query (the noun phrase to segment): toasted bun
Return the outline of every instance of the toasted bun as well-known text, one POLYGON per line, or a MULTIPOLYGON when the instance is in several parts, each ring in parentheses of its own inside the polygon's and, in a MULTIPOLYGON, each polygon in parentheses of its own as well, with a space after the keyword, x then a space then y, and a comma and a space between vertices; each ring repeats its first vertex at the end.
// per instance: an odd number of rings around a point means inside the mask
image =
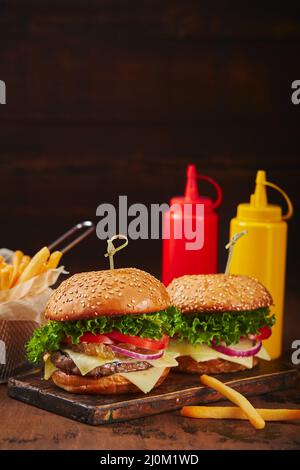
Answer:
POLYGON ((45 316, 47 319, 59 321, 70 320, 76 320, 103 316, 137 314, 149 313, 159 311, 167 308, 170 304, 169 296, 163 284, 150 274, 141 270, 133 268, 118 269, 79 273, 72 276, 62 283, 53 293, 46 307, 45 316))
MULTIPOLYGON (((174 368, 174 372, 182 372, 190 374, 211 374, 228 373, 241 371, 247 369, 244 366, 228 361, 220 359, 198 362, 188 356, 183 356, 175 358, 178 362, 178 366, 174 368)), ((253 357, 253 368, 259 363, 259 358, 253 357)))
MULTIPOLYGON (((55 371, 51 377, 54 383, 59 387, 71 393, 84 394, 119 394, 136 393, 141 392, 139 388, 122 376, 117 374, 102 377, 97 379, 74 375, 69 375, 61 371, 55 371)), ((171 368, 166 368, 156 384, 154 388, 158 387, 166 378, 171 368)))
POLYGON ((211 274, 209 275, 187 275, 174 279, 169 285, 167 289, 169 293, 172 304, 176 306, 184 313, 188 313, 236 311, 247 311, 270 306, 273 302, 270 294, 264 286, 256 280, 247 276, 239 275, 211 274))

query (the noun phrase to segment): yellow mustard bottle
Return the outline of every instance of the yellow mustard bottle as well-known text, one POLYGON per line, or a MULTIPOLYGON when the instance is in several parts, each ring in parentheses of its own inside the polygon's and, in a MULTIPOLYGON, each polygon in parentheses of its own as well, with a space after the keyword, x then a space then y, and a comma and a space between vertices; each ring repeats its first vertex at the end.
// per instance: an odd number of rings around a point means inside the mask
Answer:
POLYGON ((238 205, 236 217, 231 220, 230 229, 230 239, 236 233, 247 229, 247 234, 238 241, 233 251, 230 269, 230 273, 248 275, 255 278, 265 285, 272 295, 274 303, 270 311, 275 314, 276 322, 272 329, 272 336, 263 342, 272 360, 281 356, 282 346, 282 339, 283 317, 287 236, 287 220, 293 215, 293 206, 287 194, 280 188, 274 184, 266 181, 266 171, 258 170, 256 177, 255 193, 251 195, 250 203, 243 203, 238 205), (281 207, 277 205, 269 204, 267 198, 266 186, 279 191, 285 199, 287 204, 287 213, 283 215, 281 207))

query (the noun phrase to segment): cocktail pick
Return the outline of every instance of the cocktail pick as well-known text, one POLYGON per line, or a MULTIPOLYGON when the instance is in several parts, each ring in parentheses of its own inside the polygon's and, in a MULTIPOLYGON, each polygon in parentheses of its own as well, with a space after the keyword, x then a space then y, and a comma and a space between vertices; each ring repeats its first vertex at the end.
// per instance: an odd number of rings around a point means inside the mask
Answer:
POLYGON ((107 240, 107 252, 104 256, 109 258, 110 265, 110 269, 114 269, 114 262, 113 257, 116 253, 117 252, 124 248, 128 245, 128 239, 125 235, 119 234, 117 234, 107 240), (118 239, 125 240, 125 242, 116 248, 113 243, 113 242, 118 239))
POLYGON ((225 272, 225 274, 229 274, 230 269, 231 265, 232 256, 234 247, 237 242, 240 238, 248 233, 248 231, 247 230, 243 230, 245 231, 238 232, 234 234, 229 242, 225 247, 227 249, 229 249, 228 257, 225 272))

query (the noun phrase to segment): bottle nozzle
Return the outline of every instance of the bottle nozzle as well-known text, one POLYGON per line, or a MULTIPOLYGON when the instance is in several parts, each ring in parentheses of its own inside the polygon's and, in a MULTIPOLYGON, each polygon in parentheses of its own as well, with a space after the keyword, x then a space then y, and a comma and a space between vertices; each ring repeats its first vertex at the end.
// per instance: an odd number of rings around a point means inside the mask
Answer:
POLYGON ((194 164, 190 164, 187 168, 187 177, 185 191, 185 198, 188 200, 198 200, 199 198, 198 186, 197 177, 197 170, 195 165, 194 164))
POLYGON ((252 194, 250 200, 250 204, 254 207, 263 207, 267 206, 268 202, 267 200, 266 185, 266 172, 263 170, 259 170, 257 171, 256 180, 256 185, 254 194, 252 194))

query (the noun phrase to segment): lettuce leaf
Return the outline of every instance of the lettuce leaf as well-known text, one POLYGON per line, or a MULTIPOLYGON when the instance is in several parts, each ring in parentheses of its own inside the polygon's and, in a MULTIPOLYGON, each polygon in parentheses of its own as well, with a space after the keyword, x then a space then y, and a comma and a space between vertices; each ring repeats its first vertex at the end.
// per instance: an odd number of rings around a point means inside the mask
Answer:
POLYGON ((204 344, 211 345, 213 339, 218 345, 222 340, 228 345, 237 343, 241 337, 250 334, 259 334, 259 328, 266 326, 272 327, 275 322, 275 316, 270 314, 270 309, 268 308, 260 308, 255 310, 235 312, 228 312, 209 314, 194 314, 182 315, 181 323, 177 325, 177 331, 178 339, 184 339, 193 344, 204 344))
POLYGON ((73 344, 78 344, 80 336, 86 332, 103 334, 116 330, 124 334, 154 339, 159 339, 165 334, 171 337, 175 336, 179 340, 187 340, 192 344, 204 344, 211 345, 213 339, 219 344, 222 340, 228 345, 237 343, 241 336, 258 333, 260 327, 271 326, 275 323, 275 317, 270 315, 269 308, 262 308, 250 311, 196 314, 188 314, 182 315, 178 309, 173 306, 165 310, 149 314, 100 317, 87 320, 69 321, 50 321, 44 326, 36 330, 26 346, 27 356, 30 362, 37 363, 42 359, 42 355, 46 352, 51 352, 59 349, 62 341, 67 336, 71 337, 73 344))
POLYGON ((135 336, 139 336, 143 338, 159 339, 165 334, 172 337, 177 330, 177 326, 181 321, 181 314, 179 310, 174 307, 169 308, 158 312, 139 315, 134 315, 112 316, 108 317, 104 316, 87 320, 69 321, 50 321, 44 326, 35 330, 32 337, 26 345, 26 351, 29 362, 37 363, 41 360, 43 353, 58 350, 63 339, 67 336, 71 336, 73 344, 78 344, 80 336, 87 332, 103 334, 116 330, 124 334, 135 336))

